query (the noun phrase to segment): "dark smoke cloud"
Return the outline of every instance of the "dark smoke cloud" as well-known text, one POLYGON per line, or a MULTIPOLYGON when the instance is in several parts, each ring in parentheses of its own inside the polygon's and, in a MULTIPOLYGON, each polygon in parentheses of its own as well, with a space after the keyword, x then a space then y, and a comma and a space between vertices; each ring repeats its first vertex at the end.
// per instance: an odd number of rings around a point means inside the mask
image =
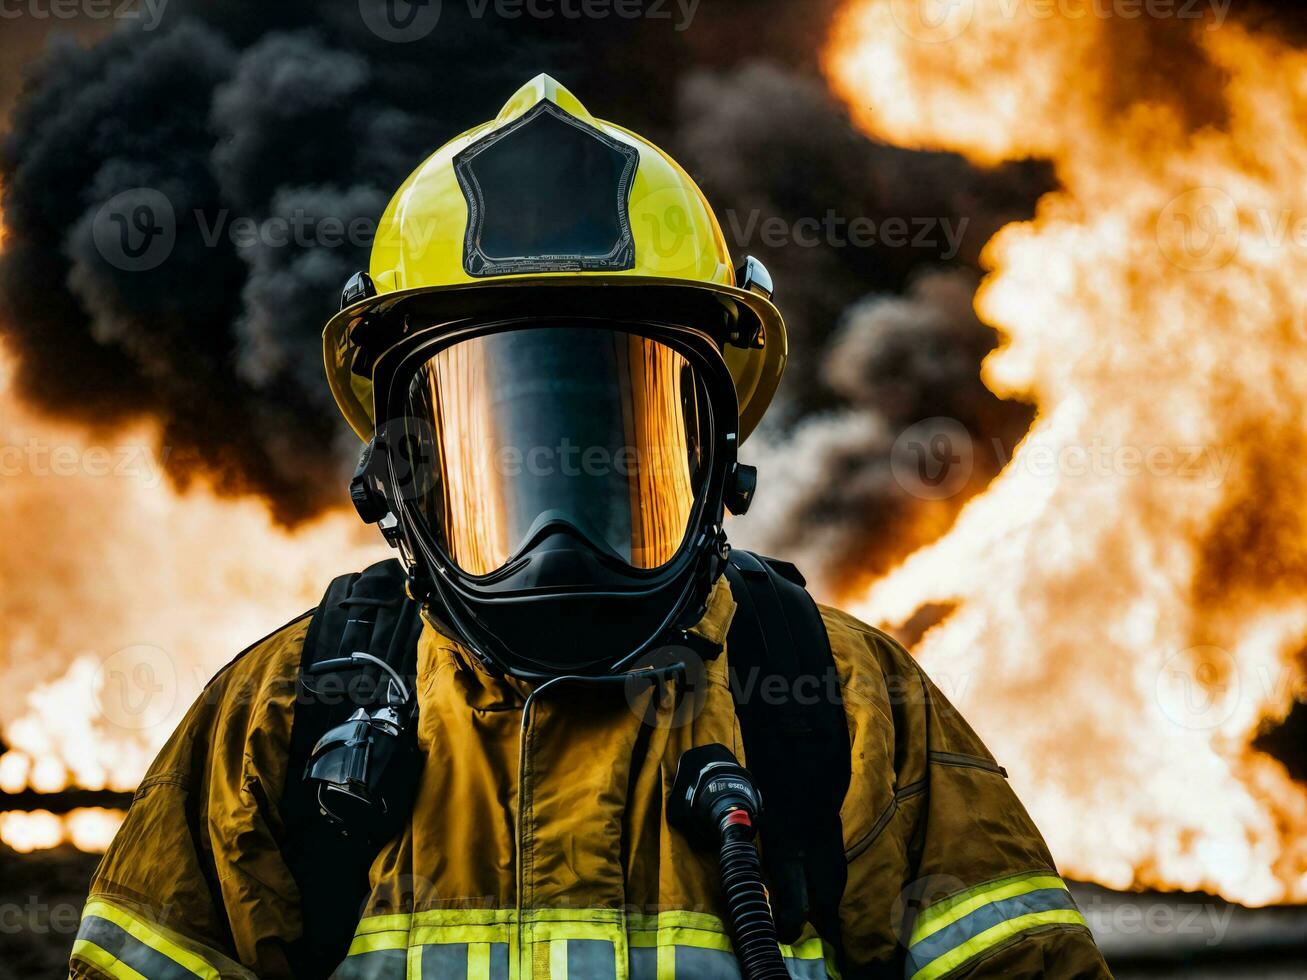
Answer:
MULTIPOLYGON (((703 4, 691 29, 677 33, 670 24, 479 19, 446 2, 438 31, 415 44, 389 44, 361 27, 358 3, 173 0, 160 31, 125 30, 87 51, 66 44, 49 54, 16 109, 0 162, 8 243, 0 265, 0 327, 6 348, 18 355, 21 394, 43 409, 99 427, 147 415, 160 421, 179 482, 202 473, 228 492, 261 493, 289 523, 344 500, 343 478, 355 451, 321 379, 319 336, 347 275, 366 264, 367 241, 339 230, 375 221, 394 189, 421 159, 455 133, 490 116, 518 85, 541 70, 557 75, 598 113, 652 136, 686 164, 721 212, 734 253, 759 255, 773 272, 791 328, 792 368, 776 413, 756 439, 754 454, 766 464, 757 512, 732 530, 741 543, 797 557, 832 588, 847 584, 853 572, 943 530, 956 504, 924 502, 896 488, 890 453, 900 431, 925 417, 948 414, 973 433, 978 447, 1016 441, 1029 410, 997 401, 978 383, 978 363, 995 339, 970 311, 980 247, 1002 223, 1028 215, 1051 178, 1039 162, 979 171, 955 155, 908 151, 875 143, 856 131, 817 75, 816 60, 834 0, 803 4, 734 0, 703 4), (166 262, 148 271, 126 271, 102 256, 96 237, 104 203, 140 187, 163 194, 176 214, 176 243, 166 262), (765 235, 764 221, 778 218, 787 228, 831 214, 838 221, 933 221, 930 241, 862 246, 765 235)), ((998 467, 977 451, 977 487, 998 467)))
MULTIPOLYGON (((113 426, 143 415, 160 420, 176 480, 205 474, 226 492, 262 494, 286 522, 300 521, 343 499, 343 477, 354 454, 322 384, 318 336, 348 273, 366 265, 368 241, 326 239, 322 222, 375 221, 392 191, 426 152, 479 117, 535 71, 501 56, 492 71, 454 23, 435 38, 441 72, 427 70, 420 98, 413 78, 356 49, 360 29, 298 5, 308 29, 279 30, 284 11, 238 3, 219 8, 196 4, 196 18, 173 21, 157 32, 125 29, 90 50, 58 42, 36 71, 34 84, 17 106, 0 161, 7 243, 0 269, 0 309, 6 346, 19 357, 18 390, 40 408, 96 426, 113 426), (164 261, 149 268, 125 268, 104 250, 105 206, 129 216, 151 195, 162 198, 175 222, 176 241, 164 261), (267 238, 278 222, 307 227, 309 240, 274 246, 267 238), (456 98, 462 77, 486 81, 481 102, 456 98)), ((490 47, 507 53, 506 41, 485 30, 490 47)))
POLYGON ((972 308, 982 246, 1003 224, 1028 216, 1036 197, 1052 186, 1047 168, 1037 162, 980 170, 953 154, 912 152, 870 141, 857 132, 823 85, 772 64, 751 63, 730 71, 697 73, 685 87, 678 143, 720 211, 736 252, 757 254, 773 274, 790 333, 791 360, 777 413, 745 449, 763 473, 755 509, 730 529, 737 544, 797 559, 827 595, 853 587, 912 548, 941 533, 966 497, 983 488, 1029 425, 1030 407, 997 399, 979 382, 980 361, 995 345, 995 333, 977 320, 972 308), (924 500, 896 478, 891 464, 896 440, 918 422, 942 415, 970 434, 972 477, 946 499, 924 500), (774 218, 790 229, 830 214, 841 220, 870 219, 879 230, 896 218, 907 224, 907 239, 857 246, 848 234, 820 244, 801 244, 796 234, 778 246, 740 232, 774 218))

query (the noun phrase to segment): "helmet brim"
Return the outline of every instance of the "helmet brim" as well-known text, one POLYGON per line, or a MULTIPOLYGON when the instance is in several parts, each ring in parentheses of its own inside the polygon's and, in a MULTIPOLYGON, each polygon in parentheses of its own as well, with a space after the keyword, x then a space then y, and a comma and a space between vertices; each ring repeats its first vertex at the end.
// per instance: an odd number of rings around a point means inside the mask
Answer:
POLYGON ((453 322, 475 317, 513 315, 590 315, 610 309, 624 310, 626 317, 696 326, 725 322, 742 338, 757 338, 754 346, 723 345, 722 352, 735 384, 739 409, 741 443, 756 428, 777 390, 787 359, 787 336, 780 311, 762 294, 719 283, 632 275, 584 273, 498 278, 481 282, 398 290, 359 300, 330 319, 323 333, 324 359, 329 385, 342 413, 361 440, 371 439, 375 426, 370 359, 358 356, 363 352, 353 333, 365 321, 413 312, 429 323, 453 322))

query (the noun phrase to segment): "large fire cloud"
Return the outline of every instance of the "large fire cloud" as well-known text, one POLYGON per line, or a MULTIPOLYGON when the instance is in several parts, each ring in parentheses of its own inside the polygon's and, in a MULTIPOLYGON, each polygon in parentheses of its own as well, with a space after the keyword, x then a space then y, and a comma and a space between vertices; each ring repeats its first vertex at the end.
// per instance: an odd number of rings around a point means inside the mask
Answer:
POLYGON ((1304 368, 1307 253, 1299 240, 1307 55, 1233 25, 1157 26, 1041 17, 996 1, 964 6, 955 20, 913 21, 907 4, 851 3, 829 47, 829 74, 867 131, 892 142, 956 149, 983 163, 1036 154, 1053 159, 1062 187, 1041 199, 1034 221, 1008 226, 988 244, 977 310, 1004 338, 985 363, 984 378, 997 393, 1035 399, 1036 423, 999 479, 964 510, 949 533, 872 587, 857 611, 876 620, 902 624, 926 603, 954 607, 916 648, 928 669, 959 688, 964 709, 1004 760, 1067 871, 1120 886, 1147 884, 1211 890, 1252 904, 1307 899, 1307 795, 1279 763, 1249 747, 1261 724, 1283 718, 1303 689, 1302 651, 1307 638, 1307 464, 1307 373, 1304 368), (1185 78, 1184 86, 1161 85, 1160 61, 1185 78))

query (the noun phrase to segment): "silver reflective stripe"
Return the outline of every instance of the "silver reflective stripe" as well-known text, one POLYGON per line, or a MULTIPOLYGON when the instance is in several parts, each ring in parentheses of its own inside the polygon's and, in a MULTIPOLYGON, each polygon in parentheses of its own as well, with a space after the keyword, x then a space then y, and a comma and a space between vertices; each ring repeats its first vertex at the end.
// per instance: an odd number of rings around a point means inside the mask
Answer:
POLYGON ((826 970, 824 959, 812 959, 786 958, 785 963, 792 980, 827 980, 828 974, 826 970))
POLYGON ((615 948, 613 943, 605 940, 567 940, 567 959, 569 980, 616 980, 615 948))
POLYGON ((175 961, 132 936, 117 924, 97 916, 91 915, 82 919, 77 938, 94 944, 149 980, 194 980, 198 975, 175 961))
POLYGON ((405 980, 407 973, 407 951, 403 949, 387 949, 349 955, 338 967, 332 975, 332 980, 405 980))
POLYGON ((509 969, 509 947, 507 943, 492 943, 490 950, 490 980, 509 980, 510 976, 509 969))
POLYGON ((468 975, 469 949, 466 943, 440 944, 425 945, 421 947, 421 972, 422 980, 466 980, 468 975))
POLYGON ((657 965, 658 949, 653 947, 631 947, 628 952, 629 980, 657 980, 657 965))
POLYGON ((1045 888, 983 905, 974 911, 912 945, 909 950, 906 975, 911 976, 941 956, 989 929, 1011 919, 1034 913, 1077 908, 1066 888, 1045 888))
POLYGON ((680 980, 736 980, 742 980, 738 962, 733 953, 717 950, 678 946, 675 949, 675 976, 680 980))

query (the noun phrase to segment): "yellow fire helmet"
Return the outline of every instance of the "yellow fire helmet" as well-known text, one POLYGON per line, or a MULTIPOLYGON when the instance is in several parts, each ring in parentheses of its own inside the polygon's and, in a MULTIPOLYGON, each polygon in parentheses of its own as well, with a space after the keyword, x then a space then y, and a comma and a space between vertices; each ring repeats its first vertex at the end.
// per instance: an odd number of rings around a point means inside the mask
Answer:
POLYGON ((567 88, 543 73, 520 88, 493 119, 456 137, 427 159, 402 185, 381 217, 367 272, 353 276, 342 297, 342 309, 324 329, 325 364, 333 396, 354 431, 365 441, 373 436, 375 421, 372 369, 385 350, 404 336, 403 320, 412 313, 431 325, 527 310, 568 316, 579 312, 677 319, 724 326, 723 354, 736 388, 741 443, 761 420, 780 382, 787 356, 786 326, 771 298, 772 282, 761 262, 749 257, 735 272, 720 225, 697 184, 672 158, 652 143, 618 125, 595 118, 567 88), (522 180, 522 159, 531 160, 529 179, 522 180))
POLYGON ((720 226, 694 181, 660 149, 627 130, 592 117, 572 94, 543 74, 517 91, 494 120, 460 136, 434 154, 404 183, 382 216, 368 272, 352 278, 323 340, 334 397, 366 445, 349 491, 362 519, 379 526, 407 563, 409 593, 488 665, 527 678, 619 672, 696 624, 729 552, 723 513, 743 514, 753 497, 757 474, 737 459, 738 444, 759 422, 782 376, 786 336, 765 268, 752 258, 735 274, 720 226))

